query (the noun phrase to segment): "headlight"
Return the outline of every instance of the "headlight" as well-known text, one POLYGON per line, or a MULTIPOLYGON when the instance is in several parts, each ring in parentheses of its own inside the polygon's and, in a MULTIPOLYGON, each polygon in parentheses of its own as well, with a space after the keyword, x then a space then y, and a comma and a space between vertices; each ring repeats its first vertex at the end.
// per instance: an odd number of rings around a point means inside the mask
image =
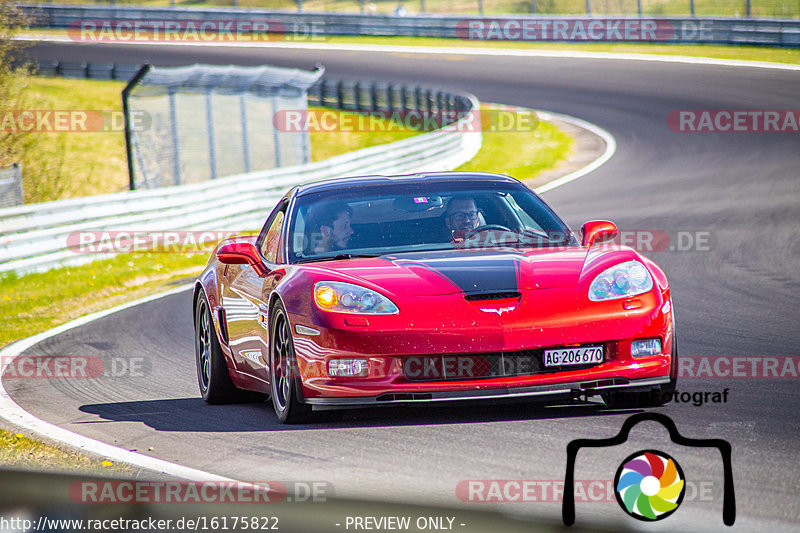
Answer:
POLYGON ((347 313, 366 314, 396 314, 400 311, 393 302, 381 294, 361 286, 342 282, 325 281, 316 283, 314 287, 314 301, 319 308, 327 311, 347 313))
POLYGON ((589 290, 589 299, 593 301, 600 301, 627 297, 645 293, 651 290, 653 286, 652 278, 644 265, 637 261, 628 261, 607 269, 597 276, 591 284, 589 290))

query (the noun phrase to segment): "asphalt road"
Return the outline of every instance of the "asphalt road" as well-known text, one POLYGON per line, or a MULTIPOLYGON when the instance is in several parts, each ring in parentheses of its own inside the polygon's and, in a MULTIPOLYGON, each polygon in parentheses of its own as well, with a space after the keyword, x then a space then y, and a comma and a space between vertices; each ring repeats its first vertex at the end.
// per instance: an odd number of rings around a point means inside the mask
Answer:
MULTIPOLYGON (((711 248, 650 253, 670 277, 682 356, 797 356, 800 336, 800 133, 677 133, 667 127, 667 114, 679 109, 800 109, 800 72, 717 66, 592 59, 481 57, 264 49, 41 44, 29 50, 38 59, 139 62, 146 59, 157 65, 204 63, 255 65, 264 63, 309 69, 321 61, 331 77, 368 77, 390 81, 414 81, 470 91, 484 101, 527 106, 577 116, 607 129, 617 139, 618 151, 610 161, 588 176, 545 194, 545 199, 575 228, 588 219, 609 218, 625 230, 658 230, 708 236, 711 248)), ((142 358, 142 375, 81 380, 4 379, 13 398, 35 415, 76 432, 185 465, 241 479, 326 481, 337 495, 381 499, 466 505, 455 492, 462 480, 563 480, 567 444, 571 439, 613 437, 630 412, 609 411, 599 403, 546 406, 528 402, 493 405, 460 405, 351 411, 341 420, 296 427, 278 426, 269 404, 210 407, 200 400, 194 371, 190 296, 187 292, 121 312, 36 345, 28 354, 142 358)), ((732 445, 738 516, 735 530, 800 531, 800 451, 800 379, 719 378, 682 380, 679 391, 729 391, 727 403, 671 404, 657 410, 673 418, 684 436, 727 439, 732 445)), ((631 441, 617 449, 580 452, 575 479, 609 480, 624 457, 639 449, 654 448, 673 454, 695 487, 714 487, 708 495, 699 491, 665 522, 644 524, 625 517, 614 502, 577 504, 578 524, 591 520, 624 529, 722 530, 722 467, 718 452, 671 445, 664 428, 648 422, 633 430, 631 441)), ((505 511, 559 519, 559 503, 502 503, 505 511)))

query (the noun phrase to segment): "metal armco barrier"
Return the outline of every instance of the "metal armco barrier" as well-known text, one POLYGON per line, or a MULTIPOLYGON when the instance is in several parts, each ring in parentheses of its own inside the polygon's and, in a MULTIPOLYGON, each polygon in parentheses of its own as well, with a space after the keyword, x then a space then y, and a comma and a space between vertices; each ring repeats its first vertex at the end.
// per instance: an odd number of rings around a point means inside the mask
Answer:
POLYGON ((167 231, 199 229, 213 231, 250 231, 258 229, 277 199, 290 187, 305 182, 335 177, 374 174, 395 174, 420 171, 451 170, 472 159, 481 147, 482 133, 475 125, 474 113, 479 114, 479 103, 475 97, 468 95, 450 95, 469 106, 462 120, 450 127, 390 143, 348 153, 319 162, 232 176, 195 184, 72 199, 0 209, 0 272, 13 271, 20 273, 46 270, 57 266, 82 263, 108 255, 79 254, 69 246, 80 232, 117 231, 167 231), (466 127, 458 127, 462 121, 470 121, 466 127))
POLYGON ((210 21, 239 22, 248 25, 248 31, 253 31, 253 22, 259 23, 258 28, 272 28, 270 41, 299 42, 323 42, 331 35, 416 36, 452 38, 456 46, 459 39, 544 41, 697 43, 712 44, 751 44, 794 47, 800 46, 800 20, 782 19, 705 18, 691 17, 574 16, 499 15, 494 17, 437 15, 411 16, 366 15, 342 13, 317 13, 228 8, 212 9, 157 8, 98 6, 35 5, 25 4, 24 9, 34 20, 33 27, 63 28, 71 29, 75 40, 81 40, 80 22, 155 22, 175 21, 199 24, 210 21))

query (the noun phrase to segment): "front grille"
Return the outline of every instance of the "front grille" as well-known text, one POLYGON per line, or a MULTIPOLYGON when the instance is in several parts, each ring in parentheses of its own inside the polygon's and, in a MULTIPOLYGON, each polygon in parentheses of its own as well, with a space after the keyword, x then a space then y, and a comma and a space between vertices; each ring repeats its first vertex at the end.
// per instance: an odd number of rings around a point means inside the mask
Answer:
POLYGON ((482 379, 552 373, 567 370, 575 370, 593 367, 596 364, 552 367, 545 368, 542 361, 544 349, 534 349, 514 352, 500 352, 473 354, 430 355, 408 356, 403 359, 404 376, 408 381, 422 382, 482 379))
POLYGON ((494 292, 492 293, 486 293, 468 294, 464 296, 465 300, 470 301, 484 301, 488 300, 511 299, 515 299, 520 297, 522 293, 516 292, 494 292))

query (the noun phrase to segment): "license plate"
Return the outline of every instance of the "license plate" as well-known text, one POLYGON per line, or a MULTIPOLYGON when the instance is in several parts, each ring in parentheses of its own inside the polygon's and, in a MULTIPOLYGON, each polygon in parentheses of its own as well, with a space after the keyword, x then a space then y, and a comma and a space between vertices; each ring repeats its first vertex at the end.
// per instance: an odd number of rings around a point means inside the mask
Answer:
POLYGON ((544 350, 543 361, 545 367, 593 364, 602 362, 603 358, 603 346, 580 346, 582 347, 549 349, 544 350))

